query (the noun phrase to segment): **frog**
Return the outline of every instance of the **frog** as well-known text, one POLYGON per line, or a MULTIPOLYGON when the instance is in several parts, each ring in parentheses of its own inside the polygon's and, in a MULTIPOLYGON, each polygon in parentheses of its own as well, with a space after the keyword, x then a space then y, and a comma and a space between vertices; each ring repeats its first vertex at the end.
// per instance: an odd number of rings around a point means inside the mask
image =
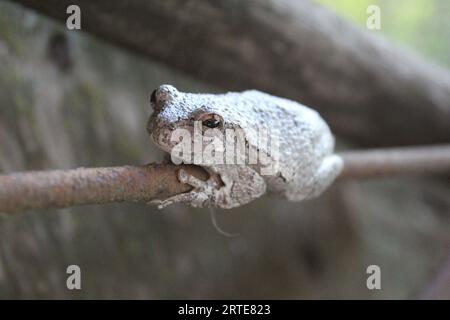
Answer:
MULTIPOLYGON (((176 173, 179 181, 192 187, 191 191, 175 195, 166 199, 154 199, 151 203, 163 208, 175 203, 185 203, 195 207, 205 207, 229 209, 245 205, 267 193, 274 194, 290 201, 300 201, 317 197, 325 191, 339 175, 343 168, 342 158, 334 152, 335 139, 328 125, 318 112, 298 102, 255 90, 247 90, 240 92, 212 93, 196 93, 182 92, 172 85, 164 84, 155 89, 150 96, 150 104, 153 111, 147 121, 147 130, 153 142, 175 162, 199 165, 209 173, 209 178, 205 181, 191 175, 181 167, 176 173), (173 139, 174 133, 180 130, 194 136, 196 129, 201 131, 215 130, 216 137, 230 130, 239 130, 244 144, 249 150, 255 150, 265 161, 248 161, 238 163, 190 161, 185 159, 181 161, 174 153, 180 143, 180 139, 173 139), (257 133, 257 128, 263 128, 270 133, 270 140, 277 142, 275 147, 267 146, 257 133)), ((195 148, 187 153, 195 159, 195 148)), ((210 136, 201 140, 212 142, 210 136)), ((196 152, 205 150, 208 143, 196 152)))

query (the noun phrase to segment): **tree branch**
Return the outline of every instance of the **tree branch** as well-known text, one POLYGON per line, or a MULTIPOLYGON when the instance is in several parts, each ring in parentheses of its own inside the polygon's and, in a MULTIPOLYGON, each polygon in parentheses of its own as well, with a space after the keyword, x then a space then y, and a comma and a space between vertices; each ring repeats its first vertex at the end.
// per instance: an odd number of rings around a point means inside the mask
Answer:
POLYGON ((243 1, 175 0, 155 1, 139 0, 117 1, 67 0, 15 0, 65 23, 67 6, 75 3, 80 6, 82 31, 86 31, 185 72, 204 81, 228 90, 257 89, 299 101, 316 109, 322 114, 336 134, 361 145, 374 146, 413 145, 450 142, 450 76, 447 71, 426 62, 412 53, 397 47, 371 31, 360 29, 329 11, 307 0, 251 0, 243 1))
MULTIPOLYGON (((78 205, 95 204, 129 201, 142 201, 146 202, 156 198, 162 199, 190 190, 189 186, 179 183, 176 173, 180 166, 155 164, 143 166, 130 166, 103 168, 81 168, 73 170, 62 170, 35 172, 15 173, 7 175, 0 175, 0 212, 12 213, 30 209, 60 208, 78 205)), ((341 154, 344 161, 344 169, 340 178, 352 178, 356 179, 407 174, 419 174, 442 173, 450 172, 450 145, 413 148, 384 149, 354 152, 345 152, 341 154)), ((208 174, 200 167, 189 165, 182 165, 182 167, 195 176, 205 180, 208 174)))

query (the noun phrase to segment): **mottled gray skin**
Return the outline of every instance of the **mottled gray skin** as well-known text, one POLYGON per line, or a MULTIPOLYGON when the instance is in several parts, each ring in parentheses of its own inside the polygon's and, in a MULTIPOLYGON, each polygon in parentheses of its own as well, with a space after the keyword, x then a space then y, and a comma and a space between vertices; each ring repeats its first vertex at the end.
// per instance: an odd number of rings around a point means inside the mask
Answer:
MULTIPOLYGON (((183 128, 193 132, 193 122, 206 114, 218 114, 223 120, 221 130, 228 128, 239 128, 244 131, 246 143, 250 146, 256 147, 257 139, 252 129, 259 127, 269 127, 271 135, 279 139, 279 164, 277 172, 272 175, 260 175, 261 165, 243 165, 229 164, 202 166, 212 175, 208 181, 202 181, 191 176, 183 170, 179 170, 179 180, 194 187, 192 191, 163 200, 154 201, 161 208, 176 202, 184 202, 196 207, 208 207, 231 208, 243 205, 259 197, 267 191, 283 196, 289 200, 296 201, 316 197, 326 189, 341 172, 343 164, 341 158, 333 153, 334 139, 327 125, 317 112, 296 102, 266 94, 255 90, 245 91, 241 93, 231 92, 224 94, 201 94, 183 93, 169 85, 162 85, 155 91, 152 106, 154 111, 149 120, 147 128, 154 142, 163 150, 170 153, 175 144, 169 140, 173 129, 183 128)), ((262 148, 262 152, 268 151, 262 148)))

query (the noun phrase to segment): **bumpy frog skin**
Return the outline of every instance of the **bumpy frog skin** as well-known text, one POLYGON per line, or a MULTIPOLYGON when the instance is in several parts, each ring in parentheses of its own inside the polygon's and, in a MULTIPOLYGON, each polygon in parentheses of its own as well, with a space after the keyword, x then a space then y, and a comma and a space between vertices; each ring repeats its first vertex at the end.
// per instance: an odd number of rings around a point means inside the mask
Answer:
MULTIPOLYGON (((333 153, 334 139, 327 125, 317 112, 299 103, 254 90, 221 94, 197 94, 180 92, 172 85, 162 85, 152 93, 151 104, 154 111, 150 117, 147 128, 152 140, 163 150, 170 153, 176 144, 170 140, 172 131, 181 127, 193 133, 194 121, 209 118, 212 124, 220 129, 241 129, 244 133, 247 146, 258 148, 254 129, 264 127, 270 129, 270 134, 278 139, 279 147, 277 171, 269 175, 261 175, 261 164, 224 164, 203 166, 211 177, 206 181, 199 180, 181 169, 178 175, 180 182, 192 185, 194 190, 167 199, 153 201, 162 208, 173 203, 182 202, 197 207, 216 207, 226 209, 243 205, 261 196, 267 191, 280 195, 291 201, 298 201, 318 196, 331 184, 341 171, 343 166, 342 159, 333 153)), ((265 148, 260 148, 263 153, 265 148)))

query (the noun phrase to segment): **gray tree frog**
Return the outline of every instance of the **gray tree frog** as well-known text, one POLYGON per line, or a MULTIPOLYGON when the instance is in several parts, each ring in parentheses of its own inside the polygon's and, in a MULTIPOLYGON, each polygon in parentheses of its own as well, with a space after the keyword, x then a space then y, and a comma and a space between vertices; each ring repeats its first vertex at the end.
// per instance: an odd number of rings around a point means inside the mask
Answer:
POLYGON ((240 129, 244 134, 245 145, 265 154, 270 163, 216 164, 201 165, 211 176, 206 182, 189 175, 185 170, 179 169, 178 176, 180 182, 193 186, 192 191, 174 196, 164 200, 152 201, 162 208, 173 203, 182 202, 197 207, 215 207, 227 209, 243 205, 263 195, 266 191, 283 196, 291 201, 298 201, 318 196, 331 184, 341 171, 343 166, 342 159, 334 153, 334 138, 327 124, 317 112, 299 103, 254 90, 221 94, 199 94, 179 92, 176 88, 170 85, 162 85, 151 94, 151 104, 153 111, 148 122, 147 129, 153 141, 165 152, 171 153, 178 142, 171 138, 173 131, 182 128, 194 134, 195 122, 203 128, 214 128, 222 132, 228 129, 240 129), (276 171, 271 174, 261 174, 261 170, 272 164, 275 158, 267 146, 262 146, 255 132, 255 128, 269 128, 271 137, 278 141, 278 153, 276 171))

